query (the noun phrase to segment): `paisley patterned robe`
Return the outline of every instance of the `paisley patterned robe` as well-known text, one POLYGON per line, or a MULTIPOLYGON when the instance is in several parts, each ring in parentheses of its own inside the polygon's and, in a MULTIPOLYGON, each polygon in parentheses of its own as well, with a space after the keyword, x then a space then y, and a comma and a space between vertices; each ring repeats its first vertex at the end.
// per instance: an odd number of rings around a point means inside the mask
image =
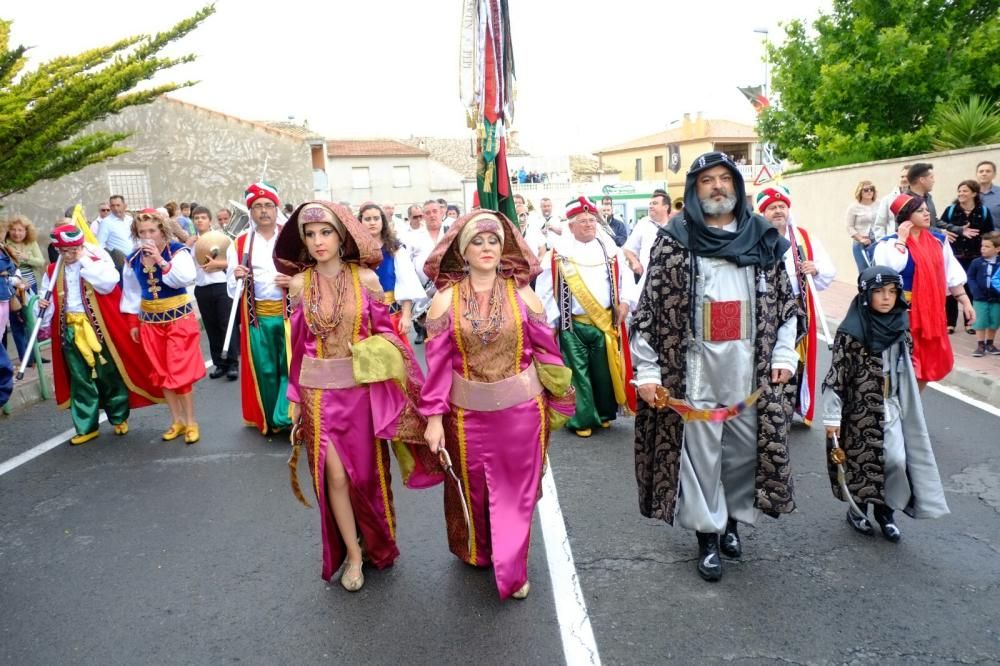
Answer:
MULTIPOLYGON (((793 490, 787 445, 787 432, 791 421, 796 388, 794 384, 776 385, 770 383, 771 358, 780 326, 793 317, 804 317, 781 262, 772 266, 755 268, 755 284, 766 286, 766 292, 756 294, 754 333, 755 384, 765 387, 757 402, 757 457, 754 506, 773 517, 794 510, 793 490)), ((632 334, 642 336, 657 352, 662 384, 674 396, 686 395, 686 361, 689 342, 692 338, 690 319, 691 255, 675 238, 660 233, 653 247, 645 287, 632 324, 632 334)), ((683 439, 683 422, 678 414, 670 410, 656 411, 640 400, 636 417, 635 466, 641 514, 647 517, 662 519, 672 525, 677 499, 679 469, 683 439)))

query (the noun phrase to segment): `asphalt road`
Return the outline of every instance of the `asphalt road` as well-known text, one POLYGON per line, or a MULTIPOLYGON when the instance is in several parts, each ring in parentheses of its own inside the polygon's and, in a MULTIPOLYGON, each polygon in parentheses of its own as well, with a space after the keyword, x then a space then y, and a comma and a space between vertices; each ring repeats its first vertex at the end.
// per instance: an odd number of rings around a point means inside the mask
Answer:
MULTIPOLYGON (((134 412, 129 436, 115 439, 105 423, 102 437, 78 448, 64 444, 0 477, 0 664, 398 663, 557 664, 565 660, 543 537, 536 521, 530 558, 532 594, 525 602, 498 602, 491 573, 463 565, 447 552, 439 488, 417 492, 394 485, 401 557, 389 571, 366 571, 366 587, 354 596, 320 579, 319 521, 316 511, 299 506, 288 487, 287 445, 241 427, 237 384, 206 379, 195 389, 203 441, 193 446, 158 439, 168 420, 165 406, 134 412)), ((694 534, 639 517, 633 473, 631 420, 624 419, 586 441, 561 432, 553 439, 551 465, 600 659, 605 664, 935 663, 1000 663, 1000 451, 996 416, 928 389, 924 402, 952 514, 936 521, 899 520, 904 539, 898 545, 856 534, 844 523, 845 506, 832 498, 825 473, 821 431, 796 429, 791 440, 799 511, 776 521, 763 517, 756 528, 744 529, 744 559, 727 564, 722 582, 707 585, 696 576, 694 534)), ((48 403, 0 422, 0 463, 71 427, 69 417, 48 403)))

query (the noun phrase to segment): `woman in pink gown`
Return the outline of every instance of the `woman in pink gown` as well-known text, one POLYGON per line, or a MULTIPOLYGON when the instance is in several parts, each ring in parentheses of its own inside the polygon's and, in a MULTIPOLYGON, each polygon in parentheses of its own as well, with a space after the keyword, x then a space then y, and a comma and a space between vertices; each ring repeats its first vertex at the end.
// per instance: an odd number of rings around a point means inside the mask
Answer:
POLYGON ((575 403, 570 384, 571 372, 565 367, 541 305, 528 283, 539 271, 538 261, 514 226, 502 215, 481 209, 458 219, 427 260, 423 271, 438 287, 428 315, 426 353, 428 373, 419 408, 428 421, 425 437, 431 451, 447 450, 460 483, 446 482, 444 496, 446 524, 450 550, 463 561, 479 567, 493 566, 500 598, 525 598, 529 591, 527 562, 532 516, 537 502, 550 433, 572 415, 575 403))
POLYGON ((274 252, 276 268, 293 277, 289 290, 292 302, 290 363, 287 396, 292 406, 293 444, 292 479, 297 496, 305 503, 295 476, 298 446, 304 442, 321 515, 323 551, 322 577, 328 581, 343 564, 340 581, 347 591, 359 591, 364 583, 363 558, 379 569, 392 565, 399 553, 395 539, 396 524, 389 471, 388 440, 392 440, 408 485, 422 488, 441 480, 423 470, 437 466, 422 440, 423 423, 415 406, 423 376, 411 355, 395 333, 376 274, 371 270, 383 257, 377 246, 345 206, 317 200, 298 207, 281 231, 274 252))

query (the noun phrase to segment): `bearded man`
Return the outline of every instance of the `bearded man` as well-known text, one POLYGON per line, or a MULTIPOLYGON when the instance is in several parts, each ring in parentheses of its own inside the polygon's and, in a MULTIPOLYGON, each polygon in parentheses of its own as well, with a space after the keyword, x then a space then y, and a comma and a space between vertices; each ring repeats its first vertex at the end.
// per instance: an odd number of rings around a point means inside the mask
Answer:
POLYGON ((658 232, 650 257, 645 287, 632 323, 632 357, 641 400, 636 419, 635 460, 641 514, 696 531, 699 548, 697 571, 704 580, 717 581, 722 575, 720 552, 733 559, 743 554, 737 523, 753 524, 760 511, 776 517, 794 509, 791 474, 786 443, 794 388, 788 385, 798 362, 795 346, 798 306, 781 260, 789 245, 763 217, 753 215, 746 204, 744 182, 736 165, 723 153, 713 152, 697 157, 687 174, 683 215, 677 216, 658 232))

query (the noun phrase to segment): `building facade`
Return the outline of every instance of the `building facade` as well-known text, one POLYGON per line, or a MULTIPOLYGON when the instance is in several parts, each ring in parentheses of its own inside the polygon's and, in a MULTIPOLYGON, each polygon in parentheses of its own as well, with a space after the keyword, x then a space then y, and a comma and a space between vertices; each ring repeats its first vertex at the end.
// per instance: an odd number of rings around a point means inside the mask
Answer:
POLYGON ((98 205, 113 194, 122 194, 130 210, 161 206, 168 201, 196 202, 214 209, 227 205, 230 200, 241 201, 245 187, 262 176, 277 187, 283 202, 301 203, 314 195, 313 151, 309 140, 298 134, 262 123, 248 121, 167 97, 162 97, 150 104, 129 108, 90 127, 88 131, 98 130, 131 133, 123 143, 131 152, 52 181, 41 181, 24 192, 2 199, 3 215, 22 214, 28 216, 45 235, 67 207, 83 202, 88 220, 96 217, 98 205))
POLYGON ((694 159, 705 152, 720 151, 731 155, 741 166, 741 170, 748 183, 752 183, 760 177, 762 165, 761 149, 755 129, 751 126, 727 120, 702 118, 700 113, 694 118, 685 113, 679 127, 599 150, 595 153, 603 166, 620 170, 622 181, 665 181, 672 200, 682 197, 687 169, 694 159), (674 165, 670 164, 672 146, 679 158, 674 165))

